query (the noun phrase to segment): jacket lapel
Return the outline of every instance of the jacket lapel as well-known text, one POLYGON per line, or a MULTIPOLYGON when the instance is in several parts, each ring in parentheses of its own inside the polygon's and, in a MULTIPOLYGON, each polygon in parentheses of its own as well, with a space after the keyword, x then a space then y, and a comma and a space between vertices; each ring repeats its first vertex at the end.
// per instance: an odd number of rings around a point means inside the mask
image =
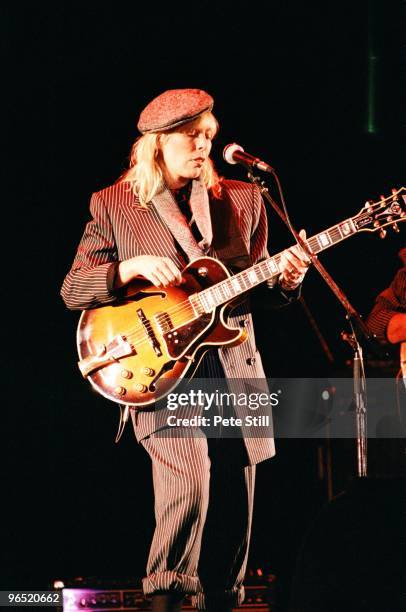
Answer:
MULTIPOLYGON (((142 250, 147 254, 150 250, 152 234, 154 238, 154 247, 159 253, 161 243, 165 242, 165 246, 167 250, 169 240, 174 238, 191 261, 202 256, 207 253, 212 242, 213 238, 209 199, 207 191, 203 184, 197 180, 193 180, 190 203, 193 217, 203 238, 197 243, 184 216, 178 206, 170 190, 166 188, 154 197, 151 204, 147 208, 140 205, 137 197, 129 191, 124 192, 120 184, 120 192, 121 210, 124 215, 142 250)), ((181 256, 176 251, 175 242, 172 258, 181 256)))
MULTIPOLYGON (((128 258, 140 254, 149 254, 153 253, 163 257, 170 257, 178 267, 183 268, 186 262, 176 244, 173 236, 166 224, 157 211, 155 206, 151 204, 145 207, 141 206, 138 199, 128 187, 124 189, 122 184, 119 184, 115 187, 116 191, 116 198, 119 203, 119 208, 126 221, 128 227, 134 237, 134 241, 125 238, 122 242, 128 247, 124 256, 128 258), (134 249, 130 246, 134 244, 134 249)), ((120 224, 121 231, 126 232, 125 228, 120 224)))

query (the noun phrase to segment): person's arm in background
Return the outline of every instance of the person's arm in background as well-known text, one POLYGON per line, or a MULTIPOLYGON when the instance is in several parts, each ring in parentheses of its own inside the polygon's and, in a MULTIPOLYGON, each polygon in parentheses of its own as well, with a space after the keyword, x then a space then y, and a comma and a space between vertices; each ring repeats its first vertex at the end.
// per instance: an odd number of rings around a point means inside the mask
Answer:
POLYGON ((406 341, 406 313, 398 313, 393 315, 388 324, 387 331, 387 337, 390 343, 397 343, 401 342, 406 341))
POLYGON ((395 344, 406 340, 406 267, 402 267, 397 273, 390 286, 386 289, 377 297, 375 305, 367 319, 367 324, 369 328, 376 336, 381 341, 395 344))

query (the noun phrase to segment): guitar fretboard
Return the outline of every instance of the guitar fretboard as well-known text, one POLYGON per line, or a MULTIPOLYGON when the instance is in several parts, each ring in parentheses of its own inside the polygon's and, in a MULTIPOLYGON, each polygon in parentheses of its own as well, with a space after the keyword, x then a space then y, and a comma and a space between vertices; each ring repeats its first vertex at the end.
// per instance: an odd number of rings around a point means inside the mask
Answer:
MULTIPOLYGON (((226 303, 262 283, 266 281, 271 280, 279 276, 281 272, 280 268, 282 253, 279 253, 274 256, 255 265, 190 297, 193 307, 199 312, 210 312, 216 307, 226 303)), ((317 254, 358 232, 352 218, 350 218, 308 239, 306 243, 313 254, 317 254)))

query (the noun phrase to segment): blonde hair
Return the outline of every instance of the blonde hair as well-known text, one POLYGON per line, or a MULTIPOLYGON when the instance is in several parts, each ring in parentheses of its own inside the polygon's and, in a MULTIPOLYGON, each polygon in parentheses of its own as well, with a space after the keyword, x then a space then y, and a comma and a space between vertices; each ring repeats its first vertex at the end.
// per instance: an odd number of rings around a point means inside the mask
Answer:
MULTIPOLYGON (((163 172, 159 162, 160 146, 160 139, 162 134, 168 134, 180 128, 175 128, 166 132, 148 133, 137 138, 132 147, 130 155, 130 167, 118 180, 129 183, 134 193, 138 198, 142 206, 146 206, 153 198, 156 195, 165 189, 165 184, 163 172)), ((215 198, 221 197, 221 180, 217 172, 211 159, 207 158, 203 164, 200 179, 205 186, 215 198)), ((218 130, 218 124, 211 113, 206 113, 189 124, 184 124, 191 126, 201 120, 201 118, 207 115, 211 115, 216 123, 216 127, 218 130)))

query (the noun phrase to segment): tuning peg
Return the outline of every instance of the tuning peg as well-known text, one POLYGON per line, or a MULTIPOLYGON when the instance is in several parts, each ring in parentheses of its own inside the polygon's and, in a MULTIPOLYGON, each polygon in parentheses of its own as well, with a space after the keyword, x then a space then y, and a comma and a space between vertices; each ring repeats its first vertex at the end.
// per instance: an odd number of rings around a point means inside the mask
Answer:
POLYGON ((379 232, 379 237, 382 239, 384 239, 387 233, 387 231, 385 229, 381 228, 379 232))
POLYGON ((391 227, 392 227, 395 232, 398 233, 400 232, 400 230, 397 223, 395 223, 397 222, 393 223, 391 227))

